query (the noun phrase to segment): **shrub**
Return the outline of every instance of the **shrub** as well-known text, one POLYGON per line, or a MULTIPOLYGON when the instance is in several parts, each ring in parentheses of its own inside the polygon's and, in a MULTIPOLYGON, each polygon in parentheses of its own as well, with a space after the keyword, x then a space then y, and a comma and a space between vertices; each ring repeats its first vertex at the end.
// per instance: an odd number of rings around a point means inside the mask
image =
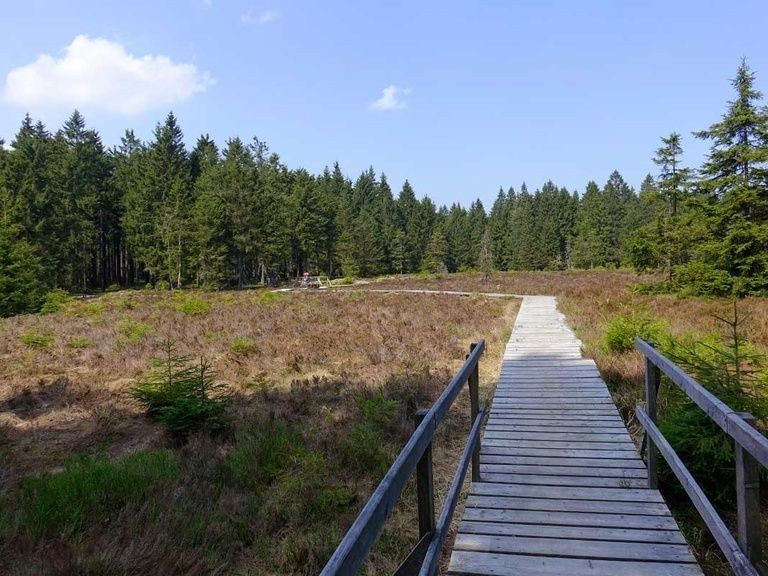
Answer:
POLYGON ((31 332, 21 336, 20 341, 27 346, 37 348, 48 348, 53 342, 53 338, 51 335, 39 333, 31 332))
POLYGON ((195 316, 207 314, 211 310, 212 306, 210 302, 199 297, 182 295, 178 292, 178 296, 174 296, 172 304, 173 308, 183 313, 191 316, 195 316))
POLYGON ((255 294, 254 299, 254 303, 260 305, 270 305, 275 304, 283 300, 286 297, 282 294, 277 292, 265 291, 260 291, 255 294))
POLYGON ((369 475, 380 477, 385 473, 392 461, 392 454, 384 440, 382 432, 369 422, 361 422, 353 425, 341 442, 342 459, 349 468, 359 475, 369 475))
POLYGON ((139 342, 151 332, 151 328, 146 324, 127 318, 119 320, 117 327, 118 331, 128 342, 133 343, 139 342))
POLYGON ((86 348, 91 344, 90 340, 86 337, 74 337, 67 342, 67 346, 74 349, 81 349, 86 348))
POLYGON ((642 312, 634 312, 630 315, 621 315, 611 318, 605 327, 603 340, 605 348, 610 352, 623 353, 634 349, 634 340, 637 336, 653 344, 657 344, 665 338, 666 332, 663 324, 646 313, 642 312))
POLYGON ((168 281, 164 280, 158 280, 155 284, 154 289, 160 291, 167 291, 171 289, 170 283, 168 281))
POLYGON ((202 359, 199 364, 191 364, 189 358, 177 354, 174 343, 167 341, 163 343, 165 358, 153 360, 153 370, 132 388, 131 395, 145 407, 149 415, 153 416, 173 434, 182 438, 197 430, 217 431, 226 426, 225 412, 229 399, 224 390, 224 385, 216 382, 210 365, 202 359))
POLYGON ((255 343, 252 339, 245 337, 236 337, 232 342, 230 348, 233 353, 242 355, 246 355, 255 349, 255 343))
POLYGON ((275 480, 305 455, 307 451, 304 446, 301 435, 283 422, 278 421, 271 423, 263 429, 253 429, 247 433, 245 437, 225 460, 225 467, 230 479, 236 484, 243 487, 254 487, 260 484, 269 484, 275 480))
POLYGON ((396 400, 386 400, 383 393, 380 389, 377 393, 370 397, 362 395, 358 397, 358 405, 363 417, 363 422, 370 424, 373 428, 383 432, 389 432, 394 421, 399 404, 396 400))
POLYGON ((62 306, 72 300, 71 296, 65 290, 57 289, 47 293, 42 306, 40 310, 40 314, 48 314, 57 312, 61 310, 62 306))
POLYGON ((683 295, 696 296, 725 296, 730 295, 734 287, 733 279, 727 271, 716 268, 712 265, 699 261, 694 261, 674 268, 673 284, 683 295))
POLYGON ((70 460, 61 471, 27 478, 23 483, 18 513, 15 520, 18 528, 36 538, 48 535, 66 535, 81 530, 88 524, 105 522, 116 515, 128 503, 140 503, 153 491, 168 487, 179 476, 179 465, 175 456, 168 450, 146 451, 133 453, 113 462, 102 456, 96 457, 85 456, 70 460))

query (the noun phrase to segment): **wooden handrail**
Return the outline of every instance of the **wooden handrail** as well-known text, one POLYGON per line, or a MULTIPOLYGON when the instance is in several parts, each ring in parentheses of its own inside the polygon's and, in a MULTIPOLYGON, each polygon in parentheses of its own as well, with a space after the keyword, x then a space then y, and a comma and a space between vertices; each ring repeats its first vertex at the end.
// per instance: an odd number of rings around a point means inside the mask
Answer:
POLYGON ((484 340, 472 345, 464 363, 437 400, 427 412, 417 414, 417 427, 321 572, 321 576, 349 576, 357 573, 411 476, 418 469, 417 475, 420 540, 395 574, 402 576, 418 573, 422 576, 431 576, 435 571, 440 552, 470 461, 473 466, 473 479, 479 479, 479 464, 480 430, 485 410, 479 408, 479 360, 485 349, 484 340), (437 524, 434 520, 434 499, 432 483, 431 444, 436 430, 446 417, 449 410, 465 383, 469 385, 471 404, 471 429, 466 446, 437 524))
POLYGON ((768 468, 768 439, 752 426, 753 418, 749 415, 735 411, 715 396, 679 367, 644 340, 636 338, 635 343, 637 349, 644 355, 646 362, 645 384, 646 388, 646 409, 637 406, 635 413, 645 432, 647 442, 648 488, 657 488, 657 474, 656 451, 660 452, 694 504, 737 576, 757 576, 763 572, 762 560, 759 496, 759 463, 768 468), (656 401, 662 372, 714 421, 724 432, 734 440, 736 455, 737 539, 735 539, 698 484, 670 445, 663 436, 657 425, 656 401))

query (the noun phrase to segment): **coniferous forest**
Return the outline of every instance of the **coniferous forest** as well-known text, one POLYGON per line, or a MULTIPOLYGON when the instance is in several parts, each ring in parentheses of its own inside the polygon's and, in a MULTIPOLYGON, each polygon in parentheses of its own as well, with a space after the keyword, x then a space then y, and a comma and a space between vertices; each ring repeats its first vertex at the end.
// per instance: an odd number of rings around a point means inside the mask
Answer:
POLYGON ((478 200, 466 205, 438 206, 428 197, 420 197, 408 181, 395 193, 384 175, 371 168, 353 179, 336 164, 319 174, 288 168, 263 140, 232 138, 220 145, 204 134, 189 151, 176 117, 170 112, 146 143, 128 129, 117 146, 109 149, 77 110, 56 132, 26 116, 9 146, 0 147, 0 315, 38 310, 48 290, 61 288, 75 292, 100 291, 114 286, 197 287, 238 287, 293 278, 306 272, 331 276, 367 276, 424 271, 449 272, 473 269, 538 270, 631 266, 641 271, 664 271, 667 279, 658 289, 716 294, 768 292, 768 110, 755 85, 755 75, 744 61, 732 81, 734 92, 721 118, 695 135, 712 145, 702 166, 686 167, 683 137, 675 132, 662 138, 653 160, 657 168, 635 190, 616 170, 603 182, 589 181, 582 190, 569 190, 549 181, 535 189, 523 184, 518 188, 500 189, 493 205, 487 208, 478 200))

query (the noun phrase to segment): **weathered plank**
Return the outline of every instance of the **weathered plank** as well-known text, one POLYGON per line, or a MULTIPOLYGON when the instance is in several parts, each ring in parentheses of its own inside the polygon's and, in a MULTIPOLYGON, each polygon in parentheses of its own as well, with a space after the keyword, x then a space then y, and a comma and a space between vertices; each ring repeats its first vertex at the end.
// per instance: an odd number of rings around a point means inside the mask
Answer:
POLYGON ((514 536, 529 536, 583 540, 634 542, 650 542, 684 544, 685 540, 678 530, 656 530, 566 526, 522 524, 487 522, 462 521, 459 527, 459 532, 463 533, 514 536))
POLYGON ((624 514, 599 514, 574 512, 512 510, 466 507, 463 519, 471 521, 516 523, 576 526, 590 526, 608 528, 630 528, 672 530, 678 529, 677 524, 671 516, 624 514))
POLYGON ((669 516, 670 512, 664 503, 657 503, 609 501, 575 500, 561 499, 525 498, 518 497, 470 495, 467 499, 466 507, 481 508, 565 512, 572 512, 626 514, 652 515, 669 516))
POLYGON ((643 560, 690 563, 694 561, 687 545, 671 544, 616 542, 598 542, 587 540, 567 540, 563 539, 466 534, 461 533, 456 536, 454 550, 460 550, 549 556, 583 558, 596 558, 622 560, 643 560))
POLYGON ((623 561, 596 559, 561 558, 554 556, 534 556, 510 554, 498 554, 456 550, 451 558, 448 573, 455 575, 472 575, 519 576, 524 575, 543 576, 701 576, 701 571, 696 564, 663 562, 631 561, 623 561))

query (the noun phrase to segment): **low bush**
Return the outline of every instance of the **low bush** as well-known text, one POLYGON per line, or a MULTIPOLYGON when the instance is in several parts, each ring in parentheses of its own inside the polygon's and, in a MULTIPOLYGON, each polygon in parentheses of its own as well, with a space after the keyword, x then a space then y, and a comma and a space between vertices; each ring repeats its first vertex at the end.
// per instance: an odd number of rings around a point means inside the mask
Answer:
POLYGON ((177 292, 172 301, 172 307, 178 311, 191 316, 197 316, 206 314, 211 311, 212 305, 210 301, 191 295, 187 295, 177 292))
POLYGON ((179 437, 185 437, 191 432, 201 430, 214 431, 222 429, 227 423, 225 414, 229 399, 224 390, 224 385, 216 382, 210 365, 201 359, 200 364, 191 364, 189 358, 178 355, 172 342, 163 342, 165 356, 161 359, 154 359, 152 371, 146 376, 139 380, 131 390, 131 395, 145 407, 149 415, 153 416, 173 434, 179 437))
POLYGON ((138 321, 127 318, 124 318, 119 321, 117 325, 117 329, 120 335, 124 337, 124 339, 131 343, 136 343, 140 341, 150 334, 151 330, 150 326, 138 321))
POLYGON ((253 300, 255 304, 262 305, 270 305, 275 304, 283 300, 286 297, 282 294, 277 292, 267 291, 258 291, 254 296, 253 300))
POLYGON ((251 352, 255 349, 255 341, 249 338, 243 337, 236 337, 232 342, 230 346, 231 351, 236 354, 245 355, 251 352))
POLYGON ((657 344, 665 338, 666 332, 664 325, 645 312, 633 312, 632 314, 615 316, 609 320, 605 327, 603 339, 603 346, 610 352, 623 353, 634 349, 634 339, 638 337, 653 344, 657 344))
POLYGON ((95 457, 85 456, 70 460, 61 471, 30 477, 24 480, 18 511, 14 520, 16 528, 34 538, 57 535, 69 535, 82 529, 89 524, 104 523, 115 517, 127 503, 141 503, 150 493, 169 487, 179 475, 179 462, 172 452, 165 450, 148 450, 134 453, 113 462, 102 456, 95 457))
POLYGON ((64 305, 72 300, 71 297, 67 291, 60 289, 50 291, 46 294, 40 310, 40 314, 48 314, 60 311, 64 305))
POLYGON ((53 337, 48 334, 34 332, 30 332, 21 336, 20 340, 24 345, 35 348, 48 348, 53 342, 53 337))
POLYGON ((695 261, 675 267, 674 271, 673 284, 681 294, 691 296, 726 296, 732 293, 734 286, 734 279, 724 270, 718 269, 711 265, 700 261, 695 261))

